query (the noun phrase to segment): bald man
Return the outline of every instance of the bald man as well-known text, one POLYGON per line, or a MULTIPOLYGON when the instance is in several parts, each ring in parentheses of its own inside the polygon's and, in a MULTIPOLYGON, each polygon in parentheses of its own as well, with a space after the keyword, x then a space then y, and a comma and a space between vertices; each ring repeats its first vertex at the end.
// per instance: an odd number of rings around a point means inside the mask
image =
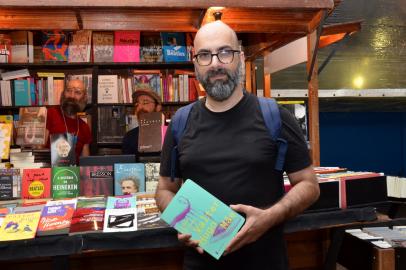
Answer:
POLYGON ((174 140, 172 133, 167 131, 161 157, 160 178, 156 194, 159 207, 163 211, 180 187, 184 179, 191 179, 238 212, 246 217, 245 224, 228 246, 225 253, 218 261, 207 255, 189 235, 179 234, 178 238, 189 248, 185 251, 184 269, 288 269, 287 259, 283 234, 283 223, 301 212, 315 201, 319 195, 318 183, 312 168, 307 146, 300 129, 294 118, 287 110, 280 108, 282 124, 281 137, 288 141, 288 147, 284 167, 293 188, 285 195, 282 172, 273 169, 276 161, 276 143, 272 141, 265 125, 257 97, 244 90, 240 80, 243 74, 242 67, 244 56, 239 47, 236 33, 228 26, 220 21, 204 25, 197 33, 194 42, 195 55, 193 59, 196 76, 207 92, 206 98, 195 103, 190 112, 184 135, 178 144, 179 164, 174 183, 170 179, 170 156, 174 140))
POLYGON ((78 164, 80 156, 89 156, 89 145, 92 140, 92 138, 89 126, 81 119, 76 114, 84 110, 87 103, 87 93, 83 81, 76 79, 72 80, 68 81, 64 90, 61 95, 59 108, 53 107, 48 109, 47 118, 47 129, 50 135, 53 134, 63 134, 72 136, 74 138, 75 146, 75 164, 78 164))

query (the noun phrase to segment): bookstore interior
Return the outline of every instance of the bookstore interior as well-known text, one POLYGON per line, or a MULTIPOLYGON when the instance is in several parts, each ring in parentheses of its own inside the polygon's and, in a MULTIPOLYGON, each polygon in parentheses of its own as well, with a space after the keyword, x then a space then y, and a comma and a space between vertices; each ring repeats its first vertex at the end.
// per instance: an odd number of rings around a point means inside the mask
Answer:
MULTIPOLYGON (((11 1, 0 1, 0 265, 2 269, 110 269, 115 266, 124 269, 182 269, 184 246, 177 238, 177 232, 190 235, 206 253, 220 261, 227 245, 244 225, 245 218, 192 180, 185 180, 165 210, 161 212, 155 195, 160 179, 161 151, 167 136, 179 138, 170 124, 179 109, 207 98, 203 80, 195 75, 195 66, 207 56, 224 64, 229 48, 216 52, 194 52, 194 41, 197 31, 206 24, 221 21, 230 26, 237 34, 239 49, 245 55, 240 82, 247 93, 260 97, 275 98, 280 108, 286 108, 296 120, 309 152, 320 191, 318 199, 302 213, 284 223, 284 232, 290 269, 406 269, 406 120, 405 109, 393 113, 400 114, 401 127, 389 130, 400 133, 394 154, 367 152, 366 156, 376 155, 389 160, 391 166, 400 163, 398 168, 381 166, 376 162, 358 162, 357 155, 346 150, 347 144, 360 152, 370 150, 362 147, 376 131, 380 143, 393 140, 371 122, 359 123, 348 112, 322 111, 327 106, 358 106, 365 103, 404 102, 406 80, 399 81, 396 91, 379 92, 375 97, 359 88, 357 92, 346 90, 319 90, 325 74, 330 77, 335 61, 360 40, 365 27, 384 42, 392 43, 384 30, 371 30, 369 19, 345 15, 350 10, 359 11, 361 6, 346 0, 282 1, 108 1, 104 0, 82 1, 11 1), (279 81, 291 81, 299 65, 305 74, 300 78, 305 90, 279 89, 279 81), (324 126, 326 117, 338 116, 355 122, 334 128, 324 126), (345 141, 347 134, 352 137, 364 136, 356 146, 345 141), (357 123, 364 129, 358 135, 357 123), (369 133, 364 125, 372 126, 369 133)), ((406 15, 406 5, 400 1, 374 0, 373 6, 399 6, 398 14, 406 15)), ((287 194, 295 187, 283 173, 283 190, 287 194)), ((399 30, 403 32, 403 50, 406 22, 401 20, 399 30)), ((405 49, 397 56, 406 60, 405 49)), ((378 115, 366 109, 363 114, 378 115)), ((362 77, 355 82, 362 86, 362 77)), ((368 147, 376 147, 374 140, 368 147)), ((383 25, 395 22, 382 21, 383 25)))

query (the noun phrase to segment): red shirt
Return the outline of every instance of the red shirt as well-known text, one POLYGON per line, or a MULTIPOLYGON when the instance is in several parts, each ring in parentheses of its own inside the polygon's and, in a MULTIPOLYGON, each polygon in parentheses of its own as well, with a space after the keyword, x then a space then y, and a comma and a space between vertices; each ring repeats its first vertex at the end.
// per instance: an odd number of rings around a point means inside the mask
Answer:
MULTIPOLYGON (((65 115, 65 119, 68 132, 75 136, 78 132, 78 137, 75 149, 76 157, 76 163, 79 164, 79 158, 82 152, 84 144, 90 144, 92 140, 91 132, 89 127, 83 120, 79 118, 79 131, 78 128, 78 120, 75 118, 70 118, 65 115)), ((66 129, 63 117, 61 108, 57 107, 48 108, 47 115, 47 124, 46 126, 50 134, 66 133, 66 129)), ((49 148, 49 139, 47 145, 49 148)))

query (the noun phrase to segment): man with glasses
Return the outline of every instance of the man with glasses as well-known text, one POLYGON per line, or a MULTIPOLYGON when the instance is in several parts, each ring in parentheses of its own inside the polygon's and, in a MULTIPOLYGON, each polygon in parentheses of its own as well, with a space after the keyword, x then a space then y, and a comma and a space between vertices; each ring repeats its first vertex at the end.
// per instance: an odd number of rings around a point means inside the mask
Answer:
POLYGON ((301 212, 318 198, 319 188, 312 166, 306 143, 299 127, 292 115, 286 110, 280 107, 280 113, 282 124, 281 137, 289 143, 285 158, 284 169, 293 187, 288 193, 284 194, 283 172, 274 170, 276 159, 276 143, 271 139, 264 122, 257 97, 246 92, 240 82, 243 72, 242 68, 245 55, 240 51, 236 33, 228 26, 220 21, 204 25, 197 33, 194 42, 194 63, 196 76, 207 92, 207 98, 195 103, 190 112, 182 138, 177 144, 178 156, 178 163, 175 181, 171 182, 171 150, 175 142, 171 132, 167 132, 161 156, 160 178, 156 195, 160 211, 164 210, 180 187, 183 180, 190 178, 232 208, 246 217, 246 223, 226 248, 226 253, 218 261, 207 255, 189 235, 179 234, 177 238, 188 246, 185 252, 184 269, 288 269, 287 259, 283 234, 283 223, 301 212))
POLYGON ((47 116, 47 129, 50 135, 57 134, 61 134, 67 139, 67 144, 70 141, 75 144, 68 147, 74 147, 75 151, 75 163, 78 164, 79 160, 79 156, 86 156, 90 155, 89 146, 92 140, 91 132, 88 124, 79 118, 77 114, 85 109, 87 102, 87 93, 83 81, 77 79, 73 79, 68 81, 64 90, 61 95, 60 102, 60 107, 53 107, 48 109, 47 116), (72 138, 72 140, 68 140, 68 136, 72 138))
MULTIPOLYGON (((134 104, 135 113, 138 119, 140 119, 140 113, 146 113, 157 112, 161 111, 161 99, 155 92, 149 89, 145 88, 143 89, 139 89, 134 92, 132 96, 134 104)), ((134 154, 138 156, 138 148, 139 126, 127 132, 127 133, 123 139, 122 148, 122 154, 134 154)))

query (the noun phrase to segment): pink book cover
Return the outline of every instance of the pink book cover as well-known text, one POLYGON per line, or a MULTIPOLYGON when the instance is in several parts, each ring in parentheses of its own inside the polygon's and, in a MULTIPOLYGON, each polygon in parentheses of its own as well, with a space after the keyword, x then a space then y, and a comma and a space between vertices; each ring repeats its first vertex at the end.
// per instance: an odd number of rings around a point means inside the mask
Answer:
POLYGON ((114 31, 114 62, 140 62, 140 31, 114 31))
POLYGON ((162 146, 164 143, 164 141, 166 133, 168 126, 164 125, 164 122, 163 125, 161 127, 161 131, 162 137, 161 135, 162 139, 162 146))

